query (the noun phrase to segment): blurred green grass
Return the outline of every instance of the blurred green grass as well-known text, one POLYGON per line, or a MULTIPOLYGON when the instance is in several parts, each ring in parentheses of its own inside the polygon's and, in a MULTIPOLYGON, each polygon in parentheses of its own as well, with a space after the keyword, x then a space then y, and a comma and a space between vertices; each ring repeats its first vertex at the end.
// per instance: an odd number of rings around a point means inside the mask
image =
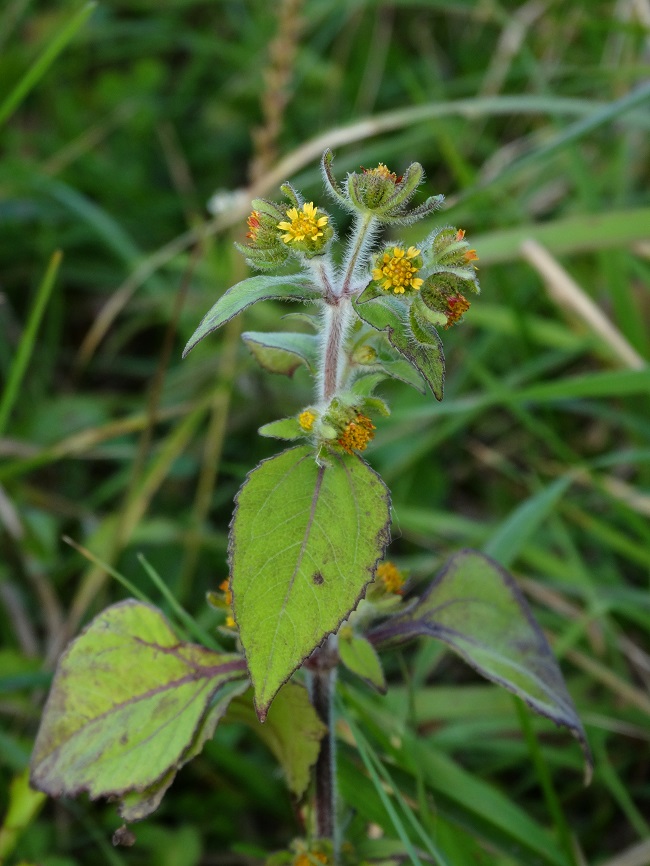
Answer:
MULTIPOLYGON (((515 571, 558 652, 596 756, 595 781, 583 790, 578 748, 540 719, 529 720, 551 776, 556 801, 549 800, 512 700, 476 680, 439 648, 421 647, 405 657, 411 685, 400 685, 400 659, 387 659, 394 690, 380 701, 346 683, 346 706, 366 737, 366 766, 342 728, 341 791, 350 809, 349 837, 360 841, 374 822, 375 854, 420 836, 397 800, 398 831, 365 767, 386 767, 448 863, 647 865, 650 686, 650 528, 650 372, 627 366, 614 346, 576 313, 567 294, 552 292, 520 247, 529 238, 545 246, 642 360, 649 357, 650 285, 649 114, 650 8, 646 0, 593 0, 337 2, 105 2, 91 9, 78 3, 10 0, 0 8, 0 366, 3 384, 0 495, 3 555, 0 564, 0 815, 7 807, 10 780, 27 761, 48 673, 65 641, 102 606, 125 592, 61 539, 70 535, 170 611, 144 574, 140 551, 205 630, 216 626, 203 596, 226 576, 225 549, 233 496, 247 471, 276 447, 256 435, 257 427, 309 402, 310 382, 300 371, 291 383, 260 372, 238 339, 241 323, 204 343, 181 365, 179 351, 214 298, 246 273, 231 243, 243 230, 248 194, 214 217, 205 208, 213 193, 246 190, 253 158, 263 158, 254 183, 272 198, 280 181, 290 179, 315 201, 322 197, 317 159, 322 144, 335 144, 339 172, 382 161, 398 171, 417 159, 427 170, 427 192, 447 195, 443 220, 464 227, 478 251, 482 292, 462 326, 444 334, 449 375, 443 404, 387 384, 393 412, 367 456, 392 487, 395 519, 392 555, 417 579, 427 579, 451 552, 466 544, 491 551, 515 571), (45 276, 58 249, 63 257, 50 294, 45 276), (574 853, 567 853, 561 823, 573 834, 574 853)), ((46 805, 11 855, 45 865, 251 863, 300 831, 270 756, 244 730, 220 730, 204 756, 185 769, 154 818, 138 828, 136 848, 114 851, 107 840, 116 824, 113 807, 79 802, 46 805)), ((268 303, 246 311, 246 328, 274 329, 287 308, 268 303)), ((406 239, 415 243, 429 228, 415 226, 406 239)))

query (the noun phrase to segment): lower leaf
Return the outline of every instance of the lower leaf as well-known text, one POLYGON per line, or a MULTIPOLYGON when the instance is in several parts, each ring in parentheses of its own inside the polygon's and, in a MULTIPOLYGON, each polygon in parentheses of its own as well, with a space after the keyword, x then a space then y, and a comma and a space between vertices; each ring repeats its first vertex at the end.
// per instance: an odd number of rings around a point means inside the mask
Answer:
POLYGON ((149 605, 127 599, 106 609, 75 639, 60 658, 31 759, 31 784, 51 796, 75 796, 84 791, 94 798, 105 796, 124 800, 122 815, 136 821, 155 809, 180 766, 201 749, 206 734, 214 731, 206 727, 214 695, 229 682, 246 678, 244 660, 237 654, 220 654, 194 644, 180 642, 161 612, 149 605))
POLYGON ((416 636, 434 637, 444 642, 482 675, 522 698, 533 710, 570 730, 582 747, 587 763, 587 777, 591 772, 592 761, 584 730, 550 647, 527 603, 511 575, 492 559, 476 551, 465 550, 454 555, 409 614, 387 621, 368 635, 375 644, 403 641, 416 636))

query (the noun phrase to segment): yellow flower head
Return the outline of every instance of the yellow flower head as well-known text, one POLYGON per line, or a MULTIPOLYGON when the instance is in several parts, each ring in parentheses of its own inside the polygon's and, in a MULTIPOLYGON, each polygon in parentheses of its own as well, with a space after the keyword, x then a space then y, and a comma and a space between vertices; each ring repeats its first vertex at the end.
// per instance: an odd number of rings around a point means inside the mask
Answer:
POLYGON ((391 561, 386 561, 378 566, 376 572, 376 579, 380 581, 386 591, 393 594, 402 595, 404 591, 403 588, 405 581, 403 575, 391 561))
POLYGON ((377 176, 386 180, 390 180, 396 184, 402 181, 402 177, 397 177, 396 173, 390 171, 385 164, 380 162, 376 168, 370 169, 363 168, 363 174, 377 176))
POLYGON ((352 454, 354 450, 361 451, 365 450, 368 444, 374 437, 374 430, 376 429, 369 418, 358 412, 355 418, 346 425, 338 439, 338 443, 348 454, 352 454))
POLYGON ((312 409, 307 409, 300 413, 298 418, 300 426, 306 431, 310 431, 313 427, 313 425, 317 417, 316 413, 311 410, 312 409))
POLYGON ((403 294, 408 291, 418 291, 423 284, 423 280, 416 276, 421 265, 420 250, 412 246, 405 250, 400 247, 396 246, 385 251, 376 262, 376 266, 371 273, 374 281, 378 282, 383 290, 392 292, 396 294, 403 294))
POLYGON ((277 227, 283 232, 281 239, 286 245, 298 241, 315 241, 324 236, 323 229, 328 223, 328 215, 318 216, 318 208, 314 206, 313 202, 303 204, 301 211, 294 207, 288 209, 286 213, 287 219, 277 223, 277 227))

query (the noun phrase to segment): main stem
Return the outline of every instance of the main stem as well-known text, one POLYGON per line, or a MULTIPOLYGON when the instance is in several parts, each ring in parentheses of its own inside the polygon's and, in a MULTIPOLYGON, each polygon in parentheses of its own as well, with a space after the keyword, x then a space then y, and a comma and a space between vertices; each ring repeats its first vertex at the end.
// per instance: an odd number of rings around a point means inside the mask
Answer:
POLYGON ((327 304, 325 312, 324 348, 322 362, 322 398, 324 402, 329 402, 336 394, 341 384, 339 379, 344 359, 344 343, 351 317, 351 303, 348 297, 340 297, 327 304))
MULTIPOLYGON (((315 768, 315 812, 317 837, 332 840, 335 864, 339 862, 339 843, 336 810, 335 729, 334 723, 333 700, 338 660, 337 636, 331 634, 327 641, 315 651, 305 665, 310 675, 310 695, 315 711, 328 730, 322 740, 315 768)), ((358 224, 348 248, 342 279, 338 285, 332 284, 326 269, 320 267, 318 275, 324 290, 325 309, 323 331, 322 354, 320 360, 320 381, 322 402, 329 403, 344 384, 340 381, 345 359, 345 342, 353 316, 351 293, 353 278, 367 236, 372 227, 373 219, 366 215, 358 224)))
POLYGON ((337 636, 331 634, 326 642, 314 652, 305 665, 309 671, 310 697, 315 711, 327 728, 327 732, 321 741, 319 753, 315 767, 315 792, 314 803, 317 837, 331 840, 333 848, 335 865, 339 862, 339 841, 336 807, 335 727, 334 722, 333 701, 338 660, 337 636))
POLYGON ((332 702, 336 668, 321 670, 312 672, 312 689, 311 694, 313 706, 322 722, 327 726, 328 730, 321 743, 319 754, 315 767, 315 800, 316 832, 318 837, 331 839, 334 844, 336 833, 336 817, 334 741, 334 722, 332 708, 332 702))

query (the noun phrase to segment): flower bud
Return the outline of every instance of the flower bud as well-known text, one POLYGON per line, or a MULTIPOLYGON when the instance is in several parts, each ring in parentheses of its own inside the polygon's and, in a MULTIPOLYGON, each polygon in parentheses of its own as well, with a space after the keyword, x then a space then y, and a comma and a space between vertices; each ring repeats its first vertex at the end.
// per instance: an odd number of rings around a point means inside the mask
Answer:
POLYGON ((361 365, 371 365, 377 360, 378 354, 376 350, 371 346, 364 344, 355 349, 352 355, 352 359, 353 363, 361 365))
POLYGON ((468 290, 476 293, 480 292, 474 261, 479 260, 476 252, 465 239, 465 230, 448 227, 437 229, 422 245, 425 264, 423 269, 429 274, 421 288, 420 296, 423 302, 429 309, 443 314, 446 318, 446 329, 461 321, 464 314, 470 307, 470 303, 463 293, 468 290))
POLYGON ((465 239, 465 230, 451 227, 444 227, 434 232, 423 245, 427 259, 427 264, 447 267, 476 269, 471 263, 479 259, 475 249, 470 249, 470 245, 465 239))
POLYGON ((428 215, 440 207, 443 200, 442 196, 431 197, 423 204, 407 213, 406 207, 424 178, 424 171, 420 163, 412 163, 407 169, 403 176, 399 176, 382 163, 371 169, 362 168, 360 172, 349 173, 343 185, 338 183, 332 172, 333 153, 326 149, 322 159, 322 167, 325 181, 330 191, 343 207, 352 212, 358 212, 375 217, 379 222, 397 224, 408 224, 428 215))
POLYGON ((289 256, 289 251, 279 238, 277 227, 278 221, 283 218, 285 211, 281 206, 266 200, 257 199, 252 202, 254 208, 247 221, 248 230, 247 235, 248 243, 244 245, 236 243, 236 247, 245 257, 247 262, 250 266, 260 270, 271 270, 283 264, 289 256))

